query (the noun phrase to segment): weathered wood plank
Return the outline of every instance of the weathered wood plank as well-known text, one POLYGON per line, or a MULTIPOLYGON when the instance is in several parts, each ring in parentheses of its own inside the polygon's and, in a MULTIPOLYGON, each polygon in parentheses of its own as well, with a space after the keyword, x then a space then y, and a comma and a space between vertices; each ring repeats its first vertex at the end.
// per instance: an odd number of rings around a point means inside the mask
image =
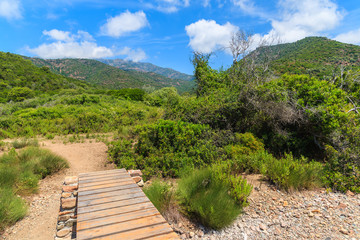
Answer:
MULTIPOLYGON (((160 215, 150 216, 124 222, 116 223, 99 227, 83 230, 77 231, 82 234, 80 234, 81 238, 77 237, 79 240, 83 239, 100 238, 109 235, 117 234, 122 233, 132 234, 128 236, 138 236, 138 230, 143 229, 150 226, 157 225, 162 225, 167 223, 160 215), (137 231, 130 231, 136 229, 137 231)), ((128 239, 127 237, 122 239, 128 239)))
POLYGON ((138 187, 136 183, 135 185, 134 181, 132 184, 124 185, 120 185, 115 187, 111 187, 104 189, 100 189, 89 191, 80 191, 80 186, 79 189, 78 195, 80 196, 91 195, 95 194, 100 193, 110 192, 118 190, 134 188, 134 187, 138 187))
POLYGON ((85 186, 81 186, 78 191, 81 192, 92 191, 100 189, 106 189, 108 188, 120 186, 133 184, 135 182, 131 179, 128 179, 128 180, 120 182, 113 182, 101 185, 89 186, 90 187, 85 186))
POLYGON ((137 186, 133 186, 135 187, 123 189, 106 192, 98 193, 90 195, 85 195, 81 196, 81 201, 78 202, 79 206, 85 206, 92 203, 89 203, 93 201, 97 202, 95 201, 97 200, 104 201, 105 197, 107 199, 115 198, 113 199, 125 199, 131 197, 143 196, 144 194, 137 186))
POLYGON ((160 214, 156 209, 152 208, 151 209, 147 209, 119 215, 112 216, 95 219, 88 220, 86 221, 78 222, 77 227, 78 231, 87 229, 95 227, 98 227, 114 223, 126 222, 127 221, 149 216, 158 215, 160 214))

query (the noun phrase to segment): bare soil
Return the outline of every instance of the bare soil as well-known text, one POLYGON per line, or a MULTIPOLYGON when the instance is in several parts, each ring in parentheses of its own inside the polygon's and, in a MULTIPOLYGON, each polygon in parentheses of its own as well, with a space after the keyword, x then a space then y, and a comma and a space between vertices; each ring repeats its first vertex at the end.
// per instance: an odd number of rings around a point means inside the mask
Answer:
POLYGON ((104 143, 88 140, 83 143, 71 143, 65 144, 59 140, 45 140, 39 142, 41 146, 50 150, 68 160, 70 168, 61 171, 40 181, 38 194, 33 195, 26 198, 29 204, 29 208, 28 215, 23 219, 7 229, 5 231, 3 235, 0 239, 17 240, 47 240, 54 239, 55 231, 60 203, 61 187, 65 176, 76 176, 80 173, 104 170, 113 169, 114 165, 107 163, 107 147, 104 143))

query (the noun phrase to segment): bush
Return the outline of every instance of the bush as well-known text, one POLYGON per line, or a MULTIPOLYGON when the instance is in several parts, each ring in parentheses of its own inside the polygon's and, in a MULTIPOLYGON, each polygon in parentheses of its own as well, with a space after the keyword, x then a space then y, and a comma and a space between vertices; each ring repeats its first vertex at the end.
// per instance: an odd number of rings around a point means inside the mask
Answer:
POLYGON ((29 147, 20 152, 18 157, 22 165, 27 166, 26 170, 30 168, 33 173, 38 175, 43 178, 56 172, 64 168, 68 167, 67 161, 63 158, 57 155, 46 149, 42 149, 35 147, 29 147))
POLYGON ((236 202, 228 193, 230 188, 227 183, 214 177, 214 172, 209 168, 201 170, 195 170, 188 175, 180 179, 178 186, 178 191, 182 205, 187 213, 201 222, 205 226, 216 229, 220 229, 231 224, 240 213, 242 208, 236 202))
POLYGON ((277 159, 274 158, 270 161, 265 162, 265 169, 263 173, 266 176, 279 187, 287 191, 296 190, 309 189, 321 186, 322 184, 322 180, 323 168, 322 164, 313 161, 309 163, 306 158, 302 157, 301 159, 294 159, 291 154, 287 154, 285 158, 277 159))
POLYGON ((35 147, 39 146, 39 144, 37 140, 33 139, 26 139, 27 138, 20 140, 21 141, 15 140, 13 143, 12 141, 12 146, 16 149, 25 148, 23 147, 31 146, 35 146, 35 147))
POLYGON ((14 224, 17 221, 21 219, 25 216, 27 211, 27 207, 25 201, 15 195, 11 189, 12 188, 4 188, 0 187, 0 231, 2 230, 8 225, 14 224))
POLYGON ((18 102, 22 101, 28 98, 30 98, 34 96, 34 92, 30 89, 27 87, 15 87, 11 89, 8 94, 8 99, 13 101, 18 102))
POLYGON ((151 183, 151 185, 144 187, 143 190, 146 195, 158 210, 160 213, 164 215, 170 209, 173 204, 174 206, 174 193, 172 187, 172 186, 165 182, 161 182, 160 180, 155 180, 155 181, 151 183))

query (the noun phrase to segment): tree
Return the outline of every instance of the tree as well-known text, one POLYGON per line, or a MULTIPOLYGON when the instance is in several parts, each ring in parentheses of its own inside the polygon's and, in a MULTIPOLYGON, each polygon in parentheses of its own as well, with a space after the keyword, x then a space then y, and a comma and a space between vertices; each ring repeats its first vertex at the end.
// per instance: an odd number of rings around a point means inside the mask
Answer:
POLYGON ((25 99, 33 97, 34 93, 33 90, 32 90, 27 87, 15 87, 11 89, 8 94, 8 100, 13 100, 11 101, 19 102, 25 100, 25 99))

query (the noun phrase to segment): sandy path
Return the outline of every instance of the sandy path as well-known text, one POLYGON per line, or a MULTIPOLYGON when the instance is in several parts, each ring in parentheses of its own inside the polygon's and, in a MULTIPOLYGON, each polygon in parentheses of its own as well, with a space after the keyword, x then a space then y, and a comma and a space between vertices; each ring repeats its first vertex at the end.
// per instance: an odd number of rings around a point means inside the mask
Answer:
POLYGON ((6 230, 2 238, 10 240, 49 240, 54 239, 55 230, 59 208, 61 189, 62 183, 65 176, 79 175, 79 173, 86 172, 96 171, 115 168, 112 165, 106 164, 106 156, 107 146, 101 142, 88 142, 82 143, 64 144, 60 141, 53 143, 50 141, 45 141, 40 143, 45 148, 49 149, 55 153, 67 159, 70 164, 70 168, 62 171, 54 175, 41 180, 39 184, 39 193, 32 196, 28 199, 30 203, 29 212, 25 218, 6 230))

